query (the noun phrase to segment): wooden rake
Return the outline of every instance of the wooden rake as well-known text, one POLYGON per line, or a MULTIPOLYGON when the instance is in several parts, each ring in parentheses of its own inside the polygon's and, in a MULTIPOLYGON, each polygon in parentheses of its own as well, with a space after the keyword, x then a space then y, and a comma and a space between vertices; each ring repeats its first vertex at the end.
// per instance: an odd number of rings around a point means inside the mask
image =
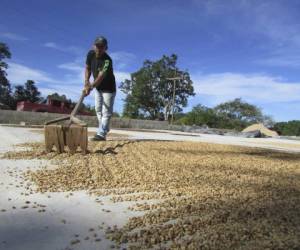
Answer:
POLYGON ((77 111, 78 113, 79 108, 82 103, 85 96, 84 90, 79 100, 70 115, 55 119, 49 121, 45 123, 44 127, 45 143, 45 147, 47 152, 51 152, 54 145, 58 153, 63 153, 66 145, 72 154, 75 153, 79 145, 83 154, 87 152, 88 141, 87 124, 76 117, 77 111), (68 121, 61 125, 59 124, 54 124, 63 121, 68 121))

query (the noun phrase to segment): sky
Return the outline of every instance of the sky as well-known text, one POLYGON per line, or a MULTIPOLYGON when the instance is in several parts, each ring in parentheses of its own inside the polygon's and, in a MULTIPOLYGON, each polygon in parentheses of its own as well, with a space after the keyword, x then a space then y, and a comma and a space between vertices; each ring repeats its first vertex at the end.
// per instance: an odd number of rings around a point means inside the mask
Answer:
MULTIPOLYGON (((43 96, 56 92, 75 100, 79 98, 83 85, 86 54, 91 49, 95 37, 102 35, 108 39, 108 54, 112 57, 117 86, 126 79, 130 79, 130 74, 138 70, 146 59, 157 60, 164 55, 170 55, 174 53, 178 55, 178 68, 189 71, 196 95, 189 98, 188 106, 183 111, 188 112, 197 104, 213 107, 220 103, 238 98, 260 107, 264 114, 272 116, 275 121, 300 120, 300 0, 167 0, 112 0, 108 1, 96 0, 26 0, 1 0, 0 41, 7 44, 12 54, 12 58, 6 61, 9 65, 7 77, 12 85, 23 84, 29 79, 35 81, 43 96)), ((114 110, 122 114, 124 94, 118 88, 114 110)), ((93 105, 93 92, 84 102, 93 105)))

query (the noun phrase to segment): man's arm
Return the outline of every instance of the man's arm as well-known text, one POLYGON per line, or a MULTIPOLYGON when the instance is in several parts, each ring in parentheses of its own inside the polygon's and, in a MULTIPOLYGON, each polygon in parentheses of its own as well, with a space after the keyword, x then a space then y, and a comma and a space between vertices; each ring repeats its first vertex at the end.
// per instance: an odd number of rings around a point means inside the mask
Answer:
POLYGON ((98 87, 101 83, 105 76, 106 72, 105 73, 102 69, 102 71, 100 71, 97 77, 93 83, 91 83, 91 87, 94 88, 98 87))
POLYGON ((89 66, 90 65, 86 65, 85 72, 85 77, 84 88, 83 90, 85 94, 85 96, 88 96, 89 95, 92 88, 90 82, 91 70, 89 66))
POLYGON ((92 88, 95 88, 99 86, 107 73, 108 69, 110 66, 110 62, 109 60, 105 60, 105 63, 103 69, 99 72, 97 77, 91 85, 92 88))
POLYGON ((90 79, 89 81, 91 74, 91 70, 89 66, 90 65, 86 65, 85 70, 85 85, 84 83, 85 87, 86 87, 90 85, 90 79))

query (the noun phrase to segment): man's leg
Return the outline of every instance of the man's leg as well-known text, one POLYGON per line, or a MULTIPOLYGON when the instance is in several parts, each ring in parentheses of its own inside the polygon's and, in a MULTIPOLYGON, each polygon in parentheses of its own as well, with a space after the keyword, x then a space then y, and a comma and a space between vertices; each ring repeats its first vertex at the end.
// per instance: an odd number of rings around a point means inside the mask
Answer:
POLYGON ((98 120, 99 127, 98 130, 97 134, 99 134, 101 130, 102 111, 103 97, 101 92, 96 89, 95 90, 95 109, 98 120))
POLYGON ((102 109, 102 113, 101 126, 99 131, 99 135, 104 137, 105 138, 110 129, 110 120, 112 116, 113 112, 114 98, 115 100, 116 93, 102 93, 103 100, 102 109))

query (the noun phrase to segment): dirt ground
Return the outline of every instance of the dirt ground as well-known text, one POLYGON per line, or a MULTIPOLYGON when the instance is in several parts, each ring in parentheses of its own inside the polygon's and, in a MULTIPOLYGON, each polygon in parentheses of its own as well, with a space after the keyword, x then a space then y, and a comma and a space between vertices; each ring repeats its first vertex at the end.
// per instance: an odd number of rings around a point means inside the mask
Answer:
POLYGON ((28 149, 21 152, 13 151, 5 153, 2 157, 6 159, 48 159, 55 167, 26 172, 25 177, 32 184, 28 186, 28 192, 60 192, 87 191, 92 195, 99 197, 99 203, 107 195, 112 195, 111 200, 116 203, 136 201, 129 209, 144 212, 139 216, 131 217, 123 227, 106 228, 106 237, 116 243, 116 247, 127 247, 131 249, 149 248, 166 249, 300 249, 300 157, 299 153, 287 153, 262 149, 195 142, 128 140, 121 138, 105 142, 89 143, 90 154, 84 155, 78 153, 71 155, 67 153, 58 155, 54 152, 46 154, 42 143, 22 144, 28 149))

